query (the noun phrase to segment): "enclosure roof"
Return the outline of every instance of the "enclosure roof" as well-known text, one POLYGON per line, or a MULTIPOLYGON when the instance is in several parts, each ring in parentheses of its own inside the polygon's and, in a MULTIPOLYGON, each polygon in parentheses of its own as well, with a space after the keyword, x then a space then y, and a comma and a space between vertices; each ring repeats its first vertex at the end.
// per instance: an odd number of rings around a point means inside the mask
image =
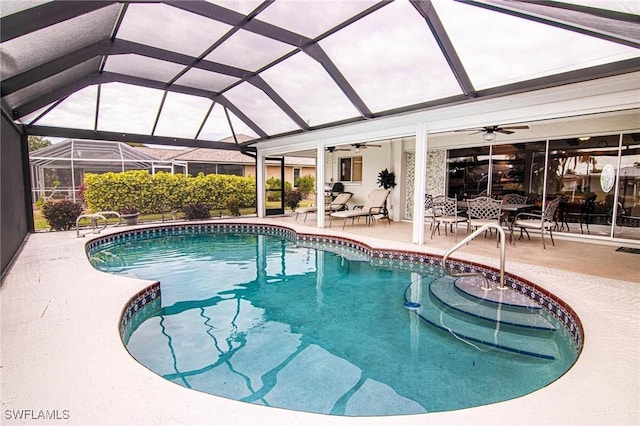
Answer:
POLYGON ((143 168, 150 166, 151 163, 156 163, 163 162, 156 158, 134 148, 124 143, 92 140, 78 140, 70 139, 43 148, 29 154, 31 165, 45 166, 54 162, 64 161, 68 163, 69 161, 90 163, 107 162, 123 162, 143 165, 143 168))
MULTIPOLYGON (((101 165, 106 166, 125 163, 131 167, 138 167, 142 169, 148 169, 153 164, 170 164, 174 162, 188 162, 249 165, 255 164, 255 159, 238 151, 207 148, 183 149, 152 148, 144 146, 130 146, 122 142, 68 139, 30 153, 30 164, 40 167, 51 167, 68 166, 71 161, 93 166, 101 165)), ((285 157, 285 164, 291 166, 315 166, 315 158, 285 157)))
POLYGON ((205 148, 185 149, 179 150, 173 149, 140 147, 135 150, 139 150, 157 158, 168 159, 175 161, 210 163, 241 164, 255 164, 255 159, 238 151, 205 148))
POLYGON ((41 136, 99 139, 237 150, 244 141, 218 142, 230 135, 247 134, 255 141, 363 120, 518 93, 640 70, 640 7, 637 1, 572 0, 535 2, 498 0, 430 1, 317 0, 237 1, 232 0, 139 2, 135 1, 0 1, 2 110, 27 128, 27 133, 41 136))

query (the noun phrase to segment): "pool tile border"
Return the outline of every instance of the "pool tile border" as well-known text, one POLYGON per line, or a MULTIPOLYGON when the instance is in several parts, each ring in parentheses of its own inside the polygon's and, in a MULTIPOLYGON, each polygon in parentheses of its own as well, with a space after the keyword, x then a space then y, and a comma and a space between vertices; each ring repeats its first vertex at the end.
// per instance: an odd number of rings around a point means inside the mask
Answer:
MULTIPOLYGON (((129 241, 169 235, 194 235, 215 232, 258 233, 286 238, 319 248, 338 247, 354 253, 367 255, 375 265, 396 268, 409 266, 411 270, 416 272, 425 271, 434 272, 440 268, 441 256, 414 251, 382 249, 374 248, 366 244, 350 238, 327 235, 300 233, 284 226, 265 224, 239 223, 217 223, 197 223, 155 226, 123 231, 95 238, 87 243, 85 248, 88 258, 99 248, 107 244, 117 244, 129 241)), ((505 285, 537 302, 560 321, 567 330, 578 352, 583 348, 584 338, 582 325, 575 311, 564 301, 531 281, 505 272, 505 285)), ((161 292, 159 283, 155 283, 134 295, 124 307, 120 320, 120 333, 125 343, 131 333, 143 319, 149 317, 149 310, 160 309, 159 303, 161 292), (143 310, 146 315, 138 316, 143 310)), ((447 265, 450 270, 457 272, 478 272, 493 284, 497 284, 499 279, 499 269, 473 262, 450 258, 447 265)))
POLYGON ((156 314, 160 311, 161 291, 160 283, 156 282, 140 291, 129 299, 122 311, 119 324, 120 335, 126 346, 130 336, 140 324, 150 317, 156 314))

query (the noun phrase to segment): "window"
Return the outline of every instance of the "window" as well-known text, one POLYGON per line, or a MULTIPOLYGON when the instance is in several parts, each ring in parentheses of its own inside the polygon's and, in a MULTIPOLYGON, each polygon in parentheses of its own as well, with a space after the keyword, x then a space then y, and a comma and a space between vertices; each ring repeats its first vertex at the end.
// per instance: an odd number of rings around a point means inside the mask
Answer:
POLYGON ((301 169, 299 168, 293 168, 293 177, 294 187, 297 187, 297 183, 299 178, 300 178, 301 173, 301 169))
POLYGON ((188 164, 189 175, 196 176, 201 173, 205 175, 212 174, 216 174, 216 165, 211 163, 198 163, 192 162, 188 164))
POLYGON ((362 182, 362 156, 356 156, 354 157, 348 157, 340 159, 340 181, 347 182, 362 182))
POLYGON ((199 173, 203 173, 204 175, 215 174, 233 175, 240 176, 244 176, 244 166, 240 165, 229 164, 199 163, 192 162, 188 164, 189 175, 193 176, 197 176, 199 173))
POLYGON ((217 174, 234 175, 243 177, 244 175, 244 166, 240 165, 230 164, 218 164, 217 167, 217 174))

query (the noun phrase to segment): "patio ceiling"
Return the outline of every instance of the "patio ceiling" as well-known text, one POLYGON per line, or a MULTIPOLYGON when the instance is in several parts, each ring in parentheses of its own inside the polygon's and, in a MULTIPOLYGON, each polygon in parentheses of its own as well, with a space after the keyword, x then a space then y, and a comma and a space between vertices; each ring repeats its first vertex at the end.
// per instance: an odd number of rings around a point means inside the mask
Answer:
POLYGON ((141 2, 109 1, 4 1, 0 2, 1 109, 33 135, 201 147, 240 149, 246 142, 219 142, 230 136, 249 135, 255 145, 282 136, 403 113, 535 90, 640 70, 640 6, 636 1, 590 0, 539 2, 492 0, 373 1, 367 0, 303 1, 234 1, 230 0, 141 2))

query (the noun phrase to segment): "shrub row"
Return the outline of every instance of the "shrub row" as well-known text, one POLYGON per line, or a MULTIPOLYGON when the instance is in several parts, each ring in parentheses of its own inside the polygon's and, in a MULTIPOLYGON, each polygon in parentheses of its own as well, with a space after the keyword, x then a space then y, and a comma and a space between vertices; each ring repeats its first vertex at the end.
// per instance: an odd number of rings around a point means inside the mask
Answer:
POLYGON ((230 204, 244 208, 255 206, 256 192, 256 179, 229 175, 199 175, 195 177, 179 174, 160 172, 152 175, 145 171, 129 171, 116 173, 112 172, 101 174, 85 174, 86 188, 83 195, 88 208, 92 211, 121 211, 125 205, 135 206, 141 213, 162 213, 175 210, 181 210, 186 206, 193 203, 200 203, 212 209, 227 209, 230 204))

